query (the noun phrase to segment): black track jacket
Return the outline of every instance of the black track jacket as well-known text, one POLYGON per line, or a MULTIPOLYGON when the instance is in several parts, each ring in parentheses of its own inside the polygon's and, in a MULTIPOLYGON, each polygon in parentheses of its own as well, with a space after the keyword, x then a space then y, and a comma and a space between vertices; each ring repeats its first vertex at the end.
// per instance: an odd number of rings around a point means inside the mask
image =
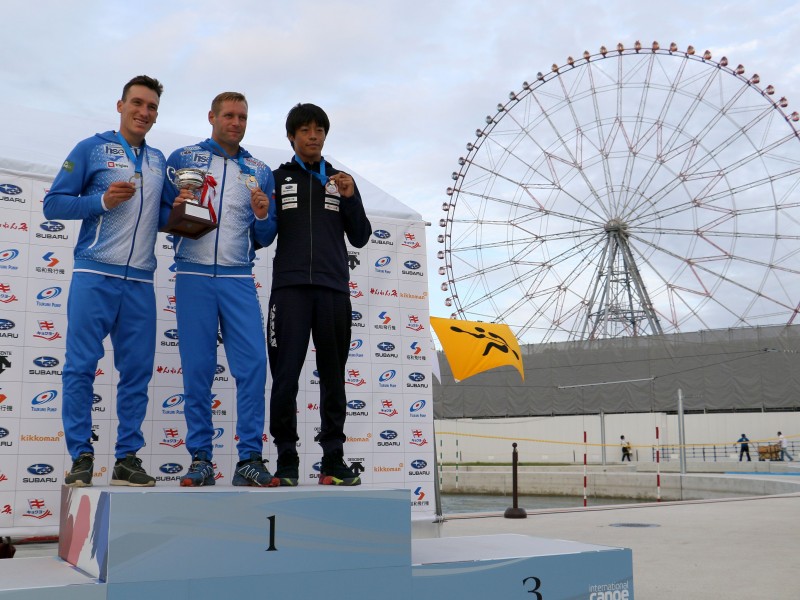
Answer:
MULTIPOLYGON (((327 193, 322 183, 292 160, 274 171, 276 212, 278 227, 276 251, 273 266, 272 289, 298 285, 317 285, 348 293, 350 276, 347 251, 344 239, 345 234, 351 246, 360 248, 366 245, 371 234, 371 225, 368 219, 357 186, 352 198, 345 198, 327 193)), ((339 172, 326 162, 326 174, 332 175, 339 172)), ((317 165, 309 166, 313 170, 318 170, 317 165)))

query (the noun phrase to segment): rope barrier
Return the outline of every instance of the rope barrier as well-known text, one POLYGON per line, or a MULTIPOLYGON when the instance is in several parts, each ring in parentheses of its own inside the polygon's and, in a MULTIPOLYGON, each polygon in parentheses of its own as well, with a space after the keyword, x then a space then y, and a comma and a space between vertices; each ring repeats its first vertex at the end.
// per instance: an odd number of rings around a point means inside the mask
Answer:
MULTIPOLYGON (((440 436, 448 435, 452 436, 511 441, 575 446, 576 442, 531 438, 527 438, 516 436, 502 436, 460 432, 444 431, 437 431, 435 435, 440 436)), ((740 444, 733 442, 727 441, 725 442, 713 442, 686 444, 683 446, 687 448, 697 447, 699 448, 713 446, 736 446, 740 444)), ((748 444, 773 444, 778 442, 778 438, 767 438, 756 440, 749 440, 748 444)), ((587 446, 618 448, 619 444, 586 443, 587 446)), ((656 448, 658 443, 652 444, 632 444, 632 448, 656 448)), ((681 444, 667 444, 662 447, 675 448, 680 448, 681 444)), ((800 434, 785 435, 786 439, 800 437, 800 434)))

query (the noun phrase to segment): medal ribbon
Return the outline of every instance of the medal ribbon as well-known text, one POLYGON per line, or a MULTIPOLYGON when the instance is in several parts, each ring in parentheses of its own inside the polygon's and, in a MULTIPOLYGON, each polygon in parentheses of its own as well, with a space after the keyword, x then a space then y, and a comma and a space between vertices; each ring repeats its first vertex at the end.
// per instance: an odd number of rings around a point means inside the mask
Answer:
POLYGON ((238 165, 242 174, 253 175, 254 173, 252 169, 246 165, 243 154, 239 151, 236 158, 230 155, 214 140, 209 138, 208 143, 223 156, 227 159, 235 161, 238 165))
POLYGON ((320 163, 319 172, 313 171, 308 168, 303 161, 296 153, 294 158, 296 162, 300 165, 302 169, 309 173, 321 182, 324 187, 328 183, 328 178, 326 175, 326 170, 324 158, 321 158, 320 163))
POLYGON ((117 130, 116 135, 126 155, 135 168, 135 173, 141 177, 142 173, 142 163, 144 155, 144 141, 140 153, 139 151, 138 157, 129 144, 121 134, 117 130))

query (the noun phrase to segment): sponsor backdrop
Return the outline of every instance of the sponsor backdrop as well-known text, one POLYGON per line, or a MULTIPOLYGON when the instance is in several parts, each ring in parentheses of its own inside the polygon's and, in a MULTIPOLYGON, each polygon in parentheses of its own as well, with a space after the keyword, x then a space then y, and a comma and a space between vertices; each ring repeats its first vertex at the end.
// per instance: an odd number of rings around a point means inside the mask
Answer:
MULTIPOLYGON (((72 462, 66 452, 61 420, 62 380, 67 329, 66 309, 72 266, 72 248, 80 222, 45 220, 41 203, 51 180, 0 171, 0 535, 51 534, 58 530, 60 488, 72 462)), ((413 517, 426 518, 435 513, 433 421, 431 379, 432 346, 430 340, 424 222, 370 216, 374 231, 366 247, 349 251, 353 313, 351 350, 347 370, 348 413, 345 459, 359 469, 364 483, 408 488, 413 517)), ((185 444, 181 366, 178 351, 179 339, 175 320, 174 267, 171 238, 159 233, 156 251, 159 260, 154 284, 158 311, 157 347, 147 418, 143 426, 148 445, 139 454, 147 471, 158 478, 157 486, 176 486, 191 462, 185 444)), ((94 389, 93 438, 96 455, 94 485, 107 485, 114 460, 116 373, 109 339, 105 340, 107 352, 98 365, 94 389)), ((215 425, 214 449, 219 485, 229 484, 235 462, 235 385, 220 344, 212 402, 215 425)), ((309 348, 298 395, 299 452, 301 459, 301 485, 316 485, 321 454, 313 439, 319 427, 319 380, 315 371, 314 348, 309 348)), ((254 275, 263 307, 267 305, 270 286, 272 248, 259 251, 254 275)), ((264 424, 264 454, 275 466, 275 450, 264 424)))

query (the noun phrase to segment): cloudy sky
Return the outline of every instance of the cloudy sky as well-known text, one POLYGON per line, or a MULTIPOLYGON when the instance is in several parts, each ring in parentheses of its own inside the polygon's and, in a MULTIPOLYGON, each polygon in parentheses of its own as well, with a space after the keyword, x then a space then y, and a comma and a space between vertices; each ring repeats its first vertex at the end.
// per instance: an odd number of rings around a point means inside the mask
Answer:
MULTIPOLYGON (((190 3, 143 0, 133 2, 37 0, 5 0, 0 4, 3 100, 70 115, 117 119, 113 111, 122 84, 133 75, 145 73, 159 78, 165 85, 157 128, 204 138, 209 132, 206 116, 211 97, 224 90, 244 91, 251 103, 246 143, 279 148, 285 147, 284 115, 299 100, 324 106, 333 123, 325 151, 422 214, 433 225, 428 232, 429 255, 435 254, 441 206, 459 155, 495 106, 539 71, 605 45, 660 42, 663 47, 674 41, 683 50, 690 44, 743 65, 790 99, 790 110, 800 108, 800 71, 795 52, 800 33, 800 3, 763 0, 759 2, 625 2, 453 1, 381 0, 377 1, 303 0, 245 0, 235 3, 201 0, 190 3)), ((438 262, 431 260, 432 315, 448 316, 435 272, 438 262)), ((0 122, 15 116, 2 114, 0 122)))

